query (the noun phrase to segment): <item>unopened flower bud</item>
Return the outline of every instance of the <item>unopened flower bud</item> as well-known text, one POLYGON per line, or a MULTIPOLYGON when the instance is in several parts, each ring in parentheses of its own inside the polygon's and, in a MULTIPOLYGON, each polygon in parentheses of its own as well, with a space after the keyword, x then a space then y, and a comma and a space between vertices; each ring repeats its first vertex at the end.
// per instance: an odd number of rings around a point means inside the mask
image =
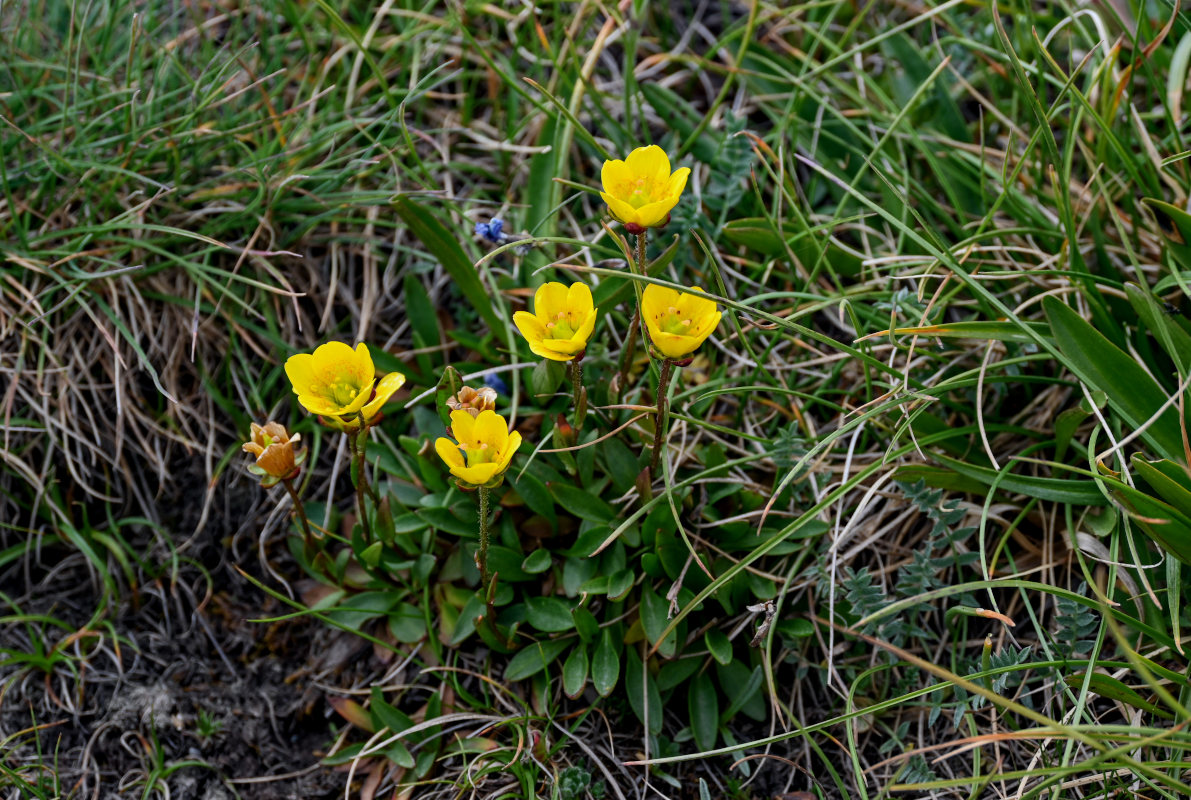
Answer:
POLYGON ((242 445, 243 451, 255 456, 255 463, 249 466, 249 471, 262 477, 262 486, 268 488, 283 480, 293 479, 299 474, 301 465, 306 455, 306 450, 296 450, 295 446, 300 440, 300 434, 290 435, 284 426, 276 422, 271 421, 262 426, 252 422, 251 429, 251 440, 242 445))
POLYGON ((453 411, 465 411, 473 417, 477 416, 485 410, 495 410, 497 395, 496 390, 490 387, 483 387, 477 390, 464 385, 457 394, 447 399, 446 404, 453 411))

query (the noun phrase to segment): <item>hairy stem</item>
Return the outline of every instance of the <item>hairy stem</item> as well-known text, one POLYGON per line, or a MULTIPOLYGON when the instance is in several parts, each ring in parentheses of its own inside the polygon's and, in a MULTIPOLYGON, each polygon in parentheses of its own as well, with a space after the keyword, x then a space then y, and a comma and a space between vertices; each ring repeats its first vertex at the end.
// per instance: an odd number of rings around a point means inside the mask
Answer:
POLYGON ((489 544, 489 527, 488 522, 489 490, 485 487, 480 487, 478 491, 479 499, 479 528, 480 542, 476 557, 476 562, 481 574, 482 586, 486 596, 488 591, 490 579, 487 560, 489 544))
POLYGON ((299 520, 303 532, 304 550, 304 555, 308 561, 312 561, 315 554, 315 539, 305 510, 292 479, 284 479, 283 484, 292 500, 295 512, 299 520))
MULTIPOLYGON (((640 298, 640 287, 635 287, 638 297, 638 304, 631 321, 629 329, 621 359, 618 384, 620 391, 624 391, 635 352, 637 338, 641 321, 639 296, 640 298)), ((646 256, 647 232, 644 231, 636 237, 636 266, 630 262, 630 268, 642 275, 646 275, 646 256)))
POLYGON ((355 486, 358 512, 364 533, 365 543, 370 544, 374 541, 366 506, 365 493, 371 494, 371 489, 368 484, 365 472, 366 465, 365 456, 367 429, 365 428, 358 432, 349 435, 352 453, 356 463, 355 486))
POLYGON ((664 358, 662 363, 657 392, 657 410, 655 416, 655 429, 653 450, 651 460, 651 476, 656 477, 660 455, 663 445, 667 420, 667 402, 668 386, 671 377, 673 364, 672 359, 664 358))

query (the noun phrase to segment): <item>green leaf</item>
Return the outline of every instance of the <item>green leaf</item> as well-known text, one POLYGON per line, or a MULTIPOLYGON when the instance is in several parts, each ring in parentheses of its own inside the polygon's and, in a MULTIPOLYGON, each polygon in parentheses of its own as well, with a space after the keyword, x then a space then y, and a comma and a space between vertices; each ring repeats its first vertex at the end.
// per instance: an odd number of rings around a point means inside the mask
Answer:
POLYGON ((1191 366, 1191 336, 1170 318, 1162 306, 1154 296, 1135 284, 1129 283, 1124 287, 1129 301, 1147 329, 1184 375, 1191 366))
POLYGON ((519 681, 532 676, 545 669, 564 651, 571 641, 563 639, 549 639, 531 643, 513 656, 505 670, 504 677, 507 682, 519 681))
POLYGON ((526 600, 529 623, 537 630, 548 633, 561 632, 571 630, 574 626, 574 621, 569 607, 562 601, 553 597, 531 597, 526 600))
POLYGON ((585 647, 581 644, 574 647, 564 663, 562 672, 563 676, 563 685, 564 691, 569 698, 576 699, 583 691, 586 683, 588 672, 588 659, 585 647))
POLYGON ((635 574, 627 568, 619 571, 609 578, 607 593, 609 600, 618 601, 623 599, 632 587, 635 581, 635 574))
MULTIPOLYGON (((404 285, 405 302, 404 309, 411 326, 415 348, 432 348, 440 344, 440 327, 435 306, 431 301, 425 288, 415 272, 411 271, 406 274, 404 285)), ((417 356, 418 369, 424 374, 430 372, 432 363, 430 353, 422 353, 417 356)))
POLYGON ((677 646, 677 628, 659 644, 661 635, 668 625, 668 602, 657 595, 651 584, 646 584, 641 593, 640 615, 643 628, 649 641, 657 647, 657 652, 667 658, 672 658, 675 654, 677 646))
POLYGON ((739 660, 734 660, 730 665, 716 666, 719 683, 725 695, 730 700, 730 704, 721 717, 727 722, 739 711, 743 711, 748 716, 759 721, 765 718, 765 704, 760 692, 763 676, 760 665, 751 670, 739 660))
POLYGON ((660 694, 654 679, 632 647, 625 650, 625 688, 631 708, 650 733, 656 735, 661 732, 663 720, 660 694))
POLYGON ((1185 268, 1191 267, 1191 214, 1167 202, 1153 198, 1145 198, 1141 201, 1152 211, 1171 254, 1178 263, 1185 268))
POLYGON ((614 640, 611 628, 605 628, 600 641, 593 655, 591 666, 591 676, 595 689, 601 697, 607 697, 612 693, 619 679, 620 669, 620 662, 618 653, 619 643, 614 640))
POLYGON ((324 612, 327 617, 337 623, 349 628, 358 629, 367 621, 387 614, 398 603, 399 595, 394 592, 364 592, 350 596, 341 604, 335 608, 324 612))
POLYGON ((1165 550, 1187 564, 1191 564, 1191 518, 1170 505, 1116 479, 1106 477, 1102 480, 1110 489, 1117 502, 1126 510, 1137 525, 1165 550))
MULTIPOLYGON (((1112 343, 1093 326, 1056 298, 1049 296, 1042 301, 1059 350, 1070 360, 1070 368, 1089 388, 1104 391, 1110 405, 1132 429, 1137 429, 1148 422, 1168 398, 1165 392, 1133 358, 1112 343)), ((1178 416, 1174 409, 1168 407, 1141 435, 1163 458, 1174 459, 1182 457, 1183 449, 1178 416)))
POLYGON ((438 261, 475 310, 495 332, 504 330, 505 325, 495 311, 492 299, 480 280, 478 272, 460 244, 458 237, 441 224, 429 210, 403 195, 398 195, 392 202, 394 210, 414 235, 438 261))
POLYGON ((711 628, 705 634, 705 643, 710 653, 715 660, 722 665, 726 665, 732 662, 733 655, 733 651, 731 642, 723 631, 717 628, 711 628))
POLYGON ((402 741, 398 740, 391 743, 384 751, 386 758, 395 764, 406 769, 412 769, 415 765, 415 759, 402 741))
POLYGON ((991 340, 1007 342, 1030 343, 1035 342, 1037 336, 1049 337, 1050 329, 1046 324, 1031 322, 1012 322, 975 320, 934 325, 903 327, 870 334, 865 339, 883 335, 914 336, 978 340, 983 341, 991 340), (1031 329, 1035 335, 1030 334, 1031 329))
POLYGON ((936 453, 932 456, 961 475, 987 486, 997 485, 998 490, 1032 496, 1048 501, 1081 505, 1104 505, 1106 500, 1092 479, 1065 479, 1014 474, 1010 472, 1003 475, 992 468, 974 465, 936 453))
POLYGON ((616 516, 615 510, 605 502, 589 492, 561 482, 552 482, 549 487, 559 505, 577 517, 599 523, 607 523, 616 516))
POLYGON ((542 359, 535 366, 531 373, 530 384, 533 394, 539 400, 547 399, 557 392, 565 376, 565 369, 561 363, 548 359, 542 359))
MULTIPOLYGON (((1089 683, 1089 690, 1096 694, 1146 711, 1167 719, 1172 719, 1173 715, 1165 709, 1147 701, 1136 691, 1121 681, 1108 675, 1098 673, 1092 673, 1089 683)), ((1065 675, 1064 680, 1068 686, 1077 690, 1081 689, 1087 677, 1086 673, 1081 672, 1065 675)))
POLYGON ((379 687, 373 686, 371 693, 371 702, 369 708, 376 730, 387 729, 395 733, 400 733, 414 724, 411 718, 385 701, 382 692, 379 687))
MULTIPOLYGON (((725 238, 771 258, 779 258, 786 255, 787 247, 797 260, 808 268, 816 264, 822 256, 824 244, 819 239, 826 236, 824 232, 806 227, 801 218, 793 217, 781 221, 781 234, 775 228, 775 223, 764 217, 734 219, 722 228, 725 238)), ((826 240, 828 250, 827 259, 835 270, 843 275, 854 275, 860 273, 861 261, 855 255, 837 246, 831 246, 830 239, 826 240)))
POLYGON ((539 574, 550 569, 552 562, 550 551, 544 548, 539 548, 526 557, 521 566, 522 570, 529 574, 539 574))
POLYGON ((527 472, 526 472, 509 481, 531 511, 544 517, 553 527, 557 524, 554 499, 543 481, 527 472))
POLYGON ((719 725, 718 693, 710 676, 706 671, 695 676, 690 685, 688 696, 689 719, 695 742, 699 749, 705 751, 714 749, 719 725))
POLYGON ((600 630, 598 622, 596 618, 587 608, 577 607, 572 612, 576 630, 579 632, 581 638, 587 642, 593 641, 599 634, 600 630))
POLYGON ((1191 517, 1191 481, 1183 467, 1168 460, 1148 462, 1135 453, 1131 461, 1134 468, 1138 473, 1154 490, 1160 498, 1186 516, 1191 517))
POLYGON ((390 630, 397 641, 404 643, 415 643, 422 640, 426 635, 427 631, 425 618, 421 610, 412 604, 403 602, 389 613, 388 621, 390 630))

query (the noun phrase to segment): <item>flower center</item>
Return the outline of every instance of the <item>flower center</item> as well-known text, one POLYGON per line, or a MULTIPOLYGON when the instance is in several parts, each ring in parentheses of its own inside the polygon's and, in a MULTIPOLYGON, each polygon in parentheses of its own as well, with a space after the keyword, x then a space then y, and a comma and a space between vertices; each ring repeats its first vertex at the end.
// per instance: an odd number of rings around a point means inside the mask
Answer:
POLYGON ((494 449, 489 444, 482 442, 470 443, 472 444, 462 443, 458 444, 465 456, 467 467, 473 467, 494 461, 497 454, 494 449))
POLYGON ((335 402, 338 406, 348 406, 357 398, 361 390, 360 386, 352 382, 344 380, 340 380, 332 383, 326 388, 326 395, 335 402))
POLYGON ((554 339, 570 339, 574 337, 575 331, 568 316, 565 312, 559 312, 554 319, 546 324, 547 333, 545 338, 554 339))
POLYGON ((634 180, 627 182, 622 188, 622 198, 634 208, 638 209, 658 199, 658 194, 656 190, 656 181, 647 177, 639 177, 634 180))
POLYGON ((692 320, 688 318, 681 318, 676 308, 671 306, 664 312, 655 315, 655 319, 660 330, 666 333, 680 335, 690 335, 692 324, 692 320))

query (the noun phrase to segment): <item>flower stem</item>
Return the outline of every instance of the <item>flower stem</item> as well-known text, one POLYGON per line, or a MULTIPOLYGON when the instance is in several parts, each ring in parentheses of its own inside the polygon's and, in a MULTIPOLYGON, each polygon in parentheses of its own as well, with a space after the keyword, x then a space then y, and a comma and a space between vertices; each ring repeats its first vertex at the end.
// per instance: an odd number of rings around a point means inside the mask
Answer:
MULTIPOLYGON (((631 321, 621 360, 618 384, 622 393, 625 387, 635 352, 637 335, 640 329, 641 318, 640 311, 640 287, 634 287, 638 297, 638 304, 631 321)), ((630 268, 641 275, 646 275, 646 262, 647 233, 644 231, 636 236, 636 265, 630 264, 630 268)))
POLYGON ((315 556, 315 541, 309 521, 299 495, 293 484, 293 479, 284 479, 283 483, 292 500, 296 514, 300 522, 303 533, 304 547, 304 556, 308 562, 312 562, 315 556))
POLYGON ((476 562, 481 574, 482 588, 486 598, 489 588, 490 578, 487 560, 489 544, 488 504, 489 506, 488 488, 480 486, 478 490, 479 502, 479 530, 480 542, 476 557, 476 562))
POLYGON ((577 432, 581 431, 584 423, 587 409, 586 397, 582 385, 582 378, 583 372, 581 362, 578 358, 570 362, 571 374, 573 389, 574 417, 574 427, 577 432))
POLYGON ((363 529, 366 544, 372 544, 373 536, 366 506, 365 493, 371 493, 371 489, 368 485, 365 470, 366 466, 365 455, 365 444, 367 433, 366 428, 356 433, 350 434, 350 444, 356 463, 356 478, 355 483, 358 512, 363 529))
POLYGON ((657 392, 657 409, 655 417, 655 426, 654 443, 651 461, 651 476, 656 477, 660 455, 663 445, 667 420, 667 402, 668 386, 671 377, 673 363, 671 359, 665 358, 662 362, 657 392))

